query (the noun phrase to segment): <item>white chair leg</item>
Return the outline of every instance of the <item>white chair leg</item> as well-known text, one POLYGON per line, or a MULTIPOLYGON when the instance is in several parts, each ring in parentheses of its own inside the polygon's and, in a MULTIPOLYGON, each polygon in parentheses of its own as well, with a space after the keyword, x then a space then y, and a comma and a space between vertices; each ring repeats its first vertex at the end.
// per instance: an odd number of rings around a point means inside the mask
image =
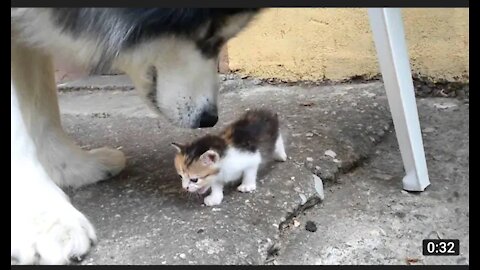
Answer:
POLYGON ((368 12, 380 67, 392 116, 406 175, 403 179, 403 189, 410 191, 423 191, 430 184, 423 145, 410 67, 403 28, 403 24, 400 9, 394 8, 370 8, 368 12))

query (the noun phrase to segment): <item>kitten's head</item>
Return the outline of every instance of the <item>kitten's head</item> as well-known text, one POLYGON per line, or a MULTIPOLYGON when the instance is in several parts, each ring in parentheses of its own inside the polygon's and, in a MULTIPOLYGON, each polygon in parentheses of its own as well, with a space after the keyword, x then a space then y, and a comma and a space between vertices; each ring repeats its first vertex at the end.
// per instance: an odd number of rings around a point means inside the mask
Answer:
POLYGON ((172 145, 177 151, 174 161, 175 167, 182 181, 182 186, 186 191, 193 192, 197 192, 201 194, 205 193, 210 187, 213 181, 219 172, 219 162, 225 148, 224 143, 219 137, 207 136, 188 145, 184 145, 177 143, 172 143, 172 145))

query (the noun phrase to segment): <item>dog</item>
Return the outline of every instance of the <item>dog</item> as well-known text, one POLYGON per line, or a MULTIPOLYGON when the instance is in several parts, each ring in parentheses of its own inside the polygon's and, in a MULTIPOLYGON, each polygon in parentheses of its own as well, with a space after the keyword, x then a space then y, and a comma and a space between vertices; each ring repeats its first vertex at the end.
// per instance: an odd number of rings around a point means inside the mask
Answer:
POLYGON ((52 58, 54 54, 88 67, 93 71, 121 70, 130 76, 139 94, 149 107, 176 125, 187 128, 213 127, 218 120, 217 103, 218 88, 217 59, 222 45, 241 31, 258 13, 260 9, 168 9, 145 8, 11 8, 11 264, 66 264, 82 258, 97 240, 94 228, 87 218, 73 206, 61 187, 78 187, 104 180, 116 175, 125 167, 126 159, 121 151, 105 147, 88 151, 81 150, 64 132, 61 125, 52 58))

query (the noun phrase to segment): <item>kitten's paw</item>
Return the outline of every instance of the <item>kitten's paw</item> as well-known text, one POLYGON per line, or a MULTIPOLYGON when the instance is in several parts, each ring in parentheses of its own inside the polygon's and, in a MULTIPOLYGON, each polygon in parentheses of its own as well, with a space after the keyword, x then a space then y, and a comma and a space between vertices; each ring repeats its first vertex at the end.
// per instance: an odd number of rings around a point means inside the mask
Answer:
POLYGON ((237 187, 237 190, 244 193, 251 192, 255 190, 256 189, 256 185, 255 184, 251 185, 253 184, 241 184, 241 185, 237 187))
POLYGON ((214 195, 210 195, 204 198, 204 202, 206 206, 211 206, 218 205, 222 202, 223 196, 214 195))

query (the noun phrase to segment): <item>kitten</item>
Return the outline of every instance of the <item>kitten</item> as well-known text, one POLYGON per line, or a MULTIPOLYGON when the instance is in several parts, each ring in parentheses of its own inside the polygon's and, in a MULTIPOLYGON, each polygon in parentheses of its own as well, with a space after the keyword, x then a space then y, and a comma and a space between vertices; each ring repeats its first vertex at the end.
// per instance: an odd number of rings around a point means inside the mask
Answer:
POLYGON ((272 158, 277 161, 286 161, 287 156, 285 152, 283 140, 279 128, 278 115, 266 110, 252 110, 247 112, 218 135, 206 135, 186 145, 171 143, 177 150, 174 162, 176 169, 182 180, 182 187, 189 192, 196 192, 203 194, 211 188, 211 194, 203 199, 206 206, 211 206, 220 204, 223 198, 223 185, 242 178, 242 183, 236 188, 241 192, 250 192, 256 190, 256 182, 257 172, 263 158, 272 158))

